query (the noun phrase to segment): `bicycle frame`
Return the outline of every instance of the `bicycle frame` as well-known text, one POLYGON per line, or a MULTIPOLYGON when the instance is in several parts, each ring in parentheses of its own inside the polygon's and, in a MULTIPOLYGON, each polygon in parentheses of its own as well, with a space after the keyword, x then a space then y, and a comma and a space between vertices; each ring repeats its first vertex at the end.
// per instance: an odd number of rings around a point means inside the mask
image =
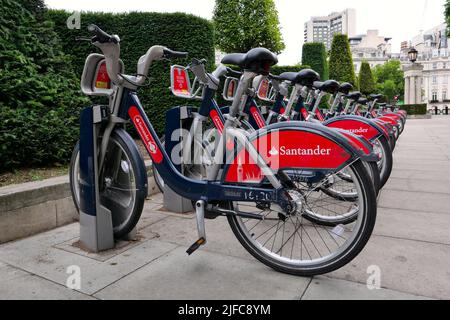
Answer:
MULTIPOLYGON (((220 181, 198 181, 187 178, 180 173, 174 166, 162 145, 141 104, 135 92, 125 89, 123 93, 123 96, 119 114, 121 118, 129 118, 139 134, 160 175, 173 191, 185 198, 193 200, 216 201, 258 201, 277 202, 279 189, 281 188, 281 184, 277 185, 277 188, 271 189, 267 189, 251 187, 243 187, 227 185, 223 185, 220 181)), ((227 134, 233 134, 232 131, 227 134)))

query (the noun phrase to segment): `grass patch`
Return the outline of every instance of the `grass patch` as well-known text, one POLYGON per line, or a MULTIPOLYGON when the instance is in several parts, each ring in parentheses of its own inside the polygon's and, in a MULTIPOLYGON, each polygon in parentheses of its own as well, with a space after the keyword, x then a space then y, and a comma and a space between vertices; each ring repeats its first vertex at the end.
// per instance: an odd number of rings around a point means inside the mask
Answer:
POLYGON ((49 168, 37 168, 21 169, 15 170, 11 172, 0 173, 0 187, 11 185, 24 183, 29 182, 41 181, 47 179, 55 177, 63 176, 68 174, 69 169, 68 165, 64 166, 49 168))

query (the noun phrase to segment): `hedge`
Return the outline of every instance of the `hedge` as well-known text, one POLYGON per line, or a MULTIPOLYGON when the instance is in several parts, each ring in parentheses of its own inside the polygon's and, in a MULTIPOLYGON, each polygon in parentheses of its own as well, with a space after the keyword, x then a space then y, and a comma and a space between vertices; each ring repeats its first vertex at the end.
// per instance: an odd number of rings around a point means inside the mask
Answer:
POLYGON ((80 108, 90 102, 80 94, 79 80, 72 70, 70 60, 63 54, 58 36, 52 29, 52 24, 47 22, 42 16, 44 8, 42 1, 26 0, 1 0, 0 35, 0 172, 20 167, 47 166, 68 161, 78 134, 80 108))
POLYGON ((181 13, 154 13, 138 12, 114 14, 110 13, 97 13, 87 12, 81 14, 82 30, 69 30, 66 25, 66 20, 72 14, 65 11, 55 10, 49 10, 48 17, 55 22, 55 29, 63 41, 63 48, 66 54, 70 55, 78 76, 81 76, 85 60, 88 55, 97 49, 87 42, 77 43, 74 38, 81 36, 85 37, 90 35, 86 29, 87 25, 94 23, 110 34, 118 34, 121 39, 121 57, 125 64, 126 73, 135 74, 138 60, 152 45, 162 45, 174 50, 185 51, 189 53, 189 58, 184 60, 166 61, 154 63, 149 73, 151 86, 139 90, 140 98, 155 128, 160 134, 164 132, 166 110, 177 105, 191 104, 191 102, 174 97, 168 89, 170 85, 170 65, 175 64, 187 65, 194 58, 207 59, 209 69, 213 67, 215 55, 213 26, 209 21, 195 16, 181 13))
POLYGON ((427 104, 418 104, 414 105, 404 105, 400 106, 401 110, 403 110, 407 111, 408 115, 426 115, 427 113, 427 104))
POLYGON ((371 69, 370 65, 367 61, 363 61, 361 67, 360 73, 358 78, 359 90, 361 92, 366 95, 368 95, 374 93, 375 89, 375 82, 371 69))
POLYGON ((335 34, 333 40, 330 54, 329 69, 329 78, 341 82, 348 82, 352 84, 356 87, 356 77, 349 43, 348 36, 340 34, 335 34))
POLYGON ((329 74, 327 56, 326 46, 322 43, 304 43, 302 51, 302 64, 306 65, 310 65, 312 69, 319 73, 323 82, 329 78, 329 74))

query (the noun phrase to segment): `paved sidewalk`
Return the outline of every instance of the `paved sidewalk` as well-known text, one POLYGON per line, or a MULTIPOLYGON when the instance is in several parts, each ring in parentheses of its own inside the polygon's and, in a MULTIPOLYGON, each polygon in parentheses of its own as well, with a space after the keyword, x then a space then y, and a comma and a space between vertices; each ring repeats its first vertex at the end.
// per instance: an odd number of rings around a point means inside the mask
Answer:
POLYGON ((276 273, 255 260, 243 249, 233 235, 225 219, 207 221, 208 246, 189 258, 184 252, 197 235, 194 215, 185 216, 175 215, 162 211, 162 196, 158 195, 147 202, 144 214, 139 226, 139 240, 131 243, 121 243, 116 250, 96 255, 83 252, 72 245, 78 240, 79 226, 74 224, 19 241, 0 246, 0 299, 259 299, 419 299, 423 298, 450 299, 450 117, 427 120, 410 120, 395 152, 395 167, 391 179, 380 197, 378 220, 374 235, 363 253, 348 266, 329 275, 315 278, 299 278, 276 273), (81 267, 82 290, 74 291, 67 289, 67 268, 74 265, 81 267), (382 289, 370 291, 366 285, 368 267, 376 265, 381 269, 382 289))

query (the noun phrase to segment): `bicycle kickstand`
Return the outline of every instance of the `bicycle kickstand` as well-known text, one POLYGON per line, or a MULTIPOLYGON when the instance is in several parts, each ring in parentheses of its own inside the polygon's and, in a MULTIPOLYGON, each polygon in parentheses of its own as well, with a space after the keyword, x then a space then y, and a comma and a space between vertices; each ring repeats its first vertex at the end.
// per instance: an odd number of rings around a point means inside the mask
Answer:
POLYGON ((188 255, 191 255, 196 251, 202 246, 206 244, 206 240, 205 221, 205 201, 201 200, 196 203, 196 214, 197 226, 199 238, 194 244, 190 246, 188 250, 186 251, 188 255))

